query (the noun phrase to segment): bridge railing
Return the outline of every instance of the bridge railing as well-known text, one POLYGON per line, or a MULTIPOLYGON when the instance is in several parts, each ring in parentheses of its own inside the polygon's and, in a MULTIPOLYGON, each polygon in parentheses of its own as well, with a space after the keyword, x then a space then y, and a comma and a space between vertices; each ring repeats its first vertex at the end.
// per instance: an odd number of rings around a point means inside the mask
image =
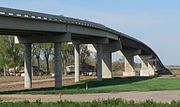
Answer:
POLYGON ((8 8, 0 7, 0 15, 2 16, 6 16, 17 17, 24 18, 35 19, 40 20, 53 21, 63 23, 73 24, 83 26, 89 27, 100 28, 105 28, 105 26, 100 24, 84 20, 77 19, 63 16, 64 15, 53 15, 41 13, 28 11, 13 9, 8 8))

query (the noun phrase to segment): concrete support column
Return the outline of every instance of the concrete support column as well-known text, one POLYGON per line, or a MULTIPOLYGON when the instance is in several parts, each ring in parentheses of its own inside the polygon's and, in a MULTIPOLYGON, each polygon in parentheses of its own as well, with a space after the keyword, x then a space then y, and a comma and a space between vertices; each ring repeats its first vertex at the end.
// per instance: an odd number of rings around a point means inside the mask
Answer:
POLYGON ((125 61, 124 62, 125 64, 124 65, 125 71, 123 72, 123 76, 135 76, 135 72, 134 61, 134 56, 139 55, 137 54, 141 54, 141 50, 139 49, 137 49, 127 50, 124 49, 119 52, 120 53, 124 56, 125 61))
POLYGON ((125 65, 124 68, 125 66, 125 72, 123 72, 123 76, 135 76, 134 63, 134 56, 133 55, 131 56, 126 56, 125 54, 125 63, 124 61, 125 65))
POLYGON ((155 75, 155 71, 153 67, 153 61, 151 61, 149 60, 153 57, 151 55, 149 56, 140 56, 141 60, 141 65, 140 76, 154 76, 155 75))
POLYGON ((28 44, 23 44, 25 45, 24 58, 24 64, 25 78, 24 84, 25 88, 32 88, 32 71, 31 67, 32 69, 31 60, 31 44, 30 43, 28 44))
POLYGON ((154 67, 155 71, 158 71, 159 67, 158 66, 158 61, 155 61, 154 63, 154 67))
POLYGON ((159 66, 159 61, 155 61, 154 64, 155 71, 163 70, 162 69, 160 65, 159 66))
POLYGON ((62 63, 61 54, 61 43, 54 43, 54 52, 55 56, 54 54, 55 62, 55 88, 61 88, 62 86, 62 68, 61 61, 62 63))
POLYGON ((112 78, 112 56, 111 52, 103 52, 102 59, 102 78, 112 78))
POLYGON ((101 82, 102 78, 102 46, 103 45, 99 44, 97 46, 97 80, 100 80, 101 82))
POLYGON ((79 63, 80 65, 80 53, 79 44, 75 44, 74 47, 74 52, 75 56, 74 54, 75 58, 75 82, 79 82, 80 78, 79 63))
POLYGON ((153 61, 149 61, 148 65, 149 73, 150 76, 154 76, 155 75, 155 71, 154 62, 153 61))

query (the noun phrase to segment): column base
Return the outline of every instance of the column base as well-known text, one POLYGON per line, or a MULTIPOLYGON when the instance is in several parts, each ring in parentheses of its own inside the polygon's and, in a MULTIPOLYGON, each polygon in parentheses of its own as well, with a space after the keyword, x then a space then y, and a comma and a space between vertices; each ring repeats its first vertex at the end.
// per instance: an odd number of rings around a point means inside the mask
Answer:
POLYGON ((104 75, 101 77, 106 78, 112 78, 112 74, 108 74, 110 75, 104 75))
POLYGON ((135 76, 136 75, 135 72, 123 72, 123 76, 126 77, 135 76))
POLYGON ((102 78, 97 77, 97 81, 102 81, 102 78))
POLYGON ((140 71, 140 76, 155 76, 155 72, 153 71, 140 71))
POLYGON ((154 71, 149 71, 150 76, 155 76, 155 71, 153 70, 154 71))
POLYGON ((102 55, 103 56, 102 61, 102 78, 112 78, 112 57, 111 52, 103 52, 102 55))

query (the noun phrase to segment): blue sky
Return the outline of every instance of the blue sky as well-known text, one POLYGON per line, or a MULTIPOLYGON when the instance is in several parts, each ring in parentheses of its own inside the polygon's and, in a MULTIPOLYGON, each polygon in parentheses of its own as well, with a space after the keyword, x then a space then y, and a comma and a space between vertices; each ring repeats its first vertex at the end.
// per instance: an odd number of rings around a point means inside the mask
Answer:
POLYGON ((67 16, 71 17, 84 19, 97 22, 132 36, 142 41, 150 46, 159 56, 162 61, 165 65, 180 65, 180 55, 179 57, 180 49, 180 9, 180 0, 0 0, 0 7, 8 7, 12 8, 29 10, 34 11, 47 13, 67 16))

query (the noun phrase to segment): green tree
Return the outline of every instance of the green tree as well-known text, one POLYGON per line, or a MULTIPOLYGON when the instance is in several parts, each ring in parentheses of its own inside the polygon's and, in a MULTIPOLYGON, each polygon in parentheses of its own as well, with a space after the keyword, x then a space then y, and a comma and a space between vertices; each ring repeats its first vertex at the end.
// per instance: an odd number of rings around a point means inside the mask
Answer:
POLYGON ((4 36, 0 36, 0 61, 1 67, 5 68, 4 69, 4 74, 6 74, 5 72, 7 68, 14 67, 12 68, 18 67, 23 64, 23 49, 22 45, 18 44, 15 44, 14 42, 14 38, 12 36, 2 35, 4 36))
POLYGON ((6 74, 6 70, 10 61, 10 58, 9 60, 7 53, 6 55, 7 49, 7 47, 6 46, 8 42, 8 37, 6 36, 0 36, 0 67, 3 68, 4 73, 4 77, 6 74))
POLYGON ((8 37, 8 44, 9 46, 7 48, 7 54, 9 57, 10 59, 11 57, 11 60, 9 64, 10 67, 14 67, 19 66, 23 64, 23 48, 21 44, 15 44, 14 41, 14 37, 8 37))

